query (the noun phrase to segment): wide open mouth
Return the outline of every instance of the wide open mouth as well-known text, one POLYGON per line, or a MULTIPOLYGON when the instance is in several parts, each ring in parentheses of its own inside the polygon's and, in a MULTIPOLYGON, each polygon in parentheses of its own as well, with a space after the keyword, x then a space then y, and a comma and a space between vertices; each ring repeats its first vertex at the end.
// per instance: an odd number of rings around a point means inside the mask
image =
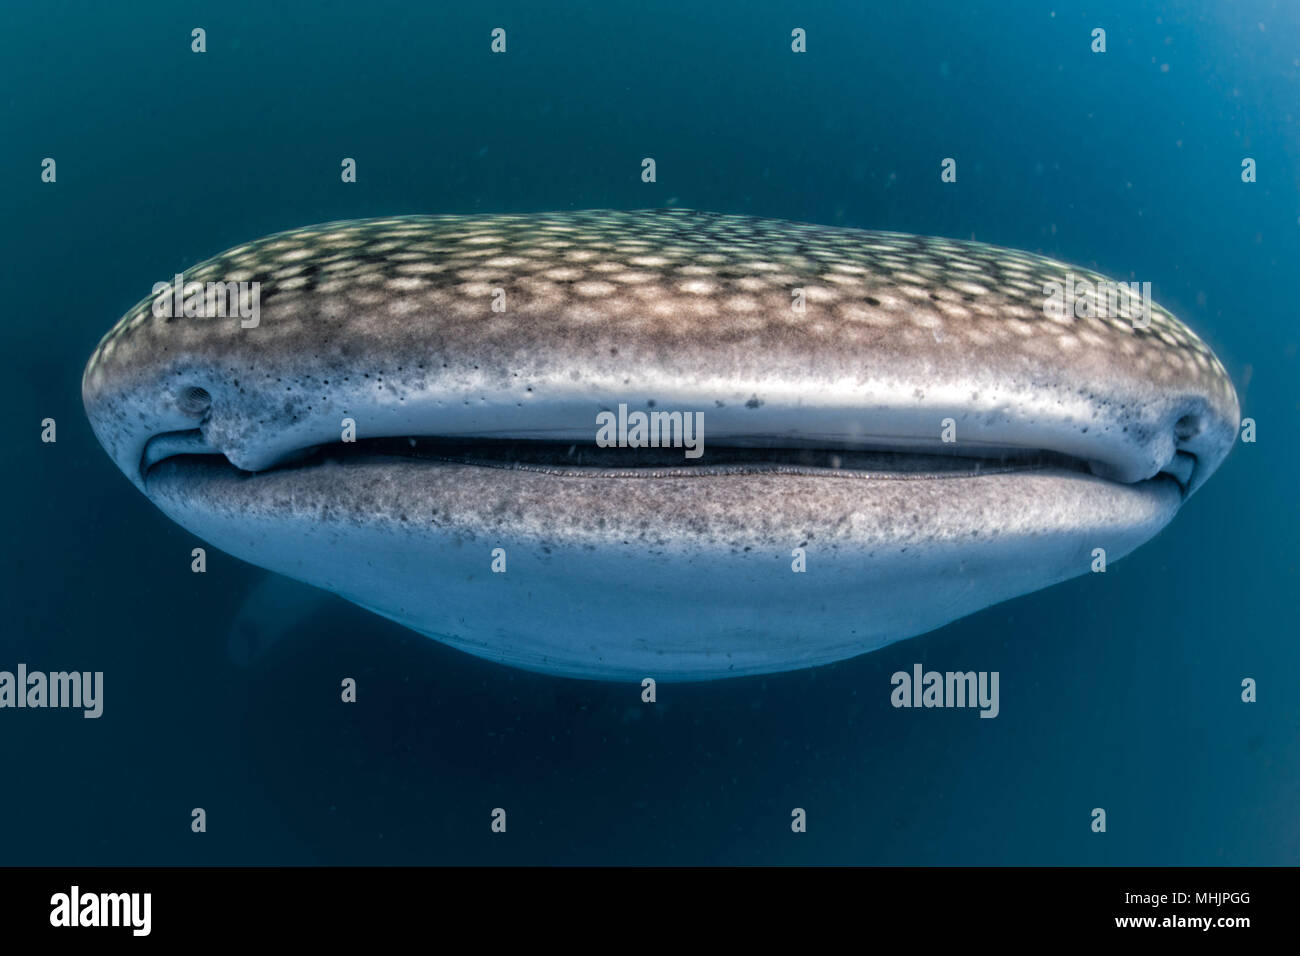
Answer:
MULTIPOLYGON (((885 448, 848 448, 730 445, 714 441, 698 459, 686 457, 682 448, 628 448, 565 441, 439 436, 399 436, 341 441, 302 449, 262 472, 242 472, 248 475, 274 473, 331 463, 342 465, 397 459, 577 476, 618 478, 703 477, 736 474, 774 473, 885 480, 937 480, 1052 469, 1097 475, 1097 467, 1084 459, 1044 449, 984 448, 974 451, 967 445, 948 453, 885 448)), ((195 430, 156 435, 145 447, 140 473, 147 484, 150 471, 163 461, 183 457, 217 460, 238 471, 195 430)), ((1196 456, 1182 452, 1157 476, 1175 479, 1185 497, 1196 456)))

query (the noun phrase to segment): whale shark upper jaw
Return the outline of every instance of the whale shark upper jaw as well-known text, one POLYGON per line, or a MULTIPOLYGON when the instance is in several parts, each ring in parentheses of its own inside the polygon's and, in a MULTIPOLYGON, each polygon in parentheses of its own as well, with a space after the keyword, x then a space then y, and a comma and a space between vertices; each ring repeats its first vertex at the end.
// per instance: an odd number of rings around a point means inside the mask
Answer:
POLYGON ((1153 301, 1134 315, 1045 309, 1048 288, 1102 288, 1106 277, 1042 257, 976 243, 675 211, 399 218, 326 224, 268 237, 200 263, 128 312, 93 352, 83 379, 83 399, 94 432, 118 467, 163 511, 201 538, 242 558, 334 591, 389 618, 483 657, 552 673, 599 677, 663 674, 691 680, 812 666, 908 637, 1123 556, 1157 533, 1221 464, 1235 440, 1241 412, 1224 366, 1188 328, 1153 301), (598 439, 598 415, 698 414, 700 455, 675 448, 608 447, 598 439), (257 309, 189 314, 188 295, 244 285, 261 290, 257 309), (510 570, 485 565, 497 551, 510 570))

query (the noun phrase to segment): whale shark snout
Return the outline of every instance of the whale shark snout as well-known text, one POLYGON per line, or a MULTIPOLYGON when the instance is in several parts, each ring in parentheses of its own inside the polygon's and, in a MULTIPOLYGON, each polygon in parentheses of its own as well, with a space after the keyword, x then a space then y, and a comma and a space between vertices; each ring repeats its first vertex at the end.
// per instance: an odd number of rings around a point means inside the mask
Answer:
POLYGON ((1113 561, 1155 535, 1228 455, 1240 419, 1236 394, 1220 362, 1184 324, 1124 284, 1038 256, 977 243, 677 211, 409 217, 328 224, 270 236, 202 262, 134 307, 101 342, 86 367, 82 394, 94 432, 117 465, 170 518, 232 555, 332 591, 415 630, 487 658, 547 672, 585 677, 702 679, 815 666, 925 632, 989 605, 1089 571, 1099 548, 1113 561))

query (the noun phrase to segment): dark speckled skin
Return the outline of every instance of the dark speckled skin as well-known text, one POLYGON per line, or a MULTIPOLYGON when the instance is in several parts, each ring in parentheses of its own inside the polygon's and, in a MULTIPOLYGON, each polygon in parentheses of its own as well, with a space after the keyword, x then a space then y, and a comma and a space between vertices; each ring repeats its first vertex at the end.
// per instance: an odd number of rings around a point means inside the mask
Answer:
POLYGON ((1147 329, 1124 317, 1048 317, 1044 283, 1103 277, 1043 257, 972 243, 675 210, 398 218, 329 224, 283 233, 231 250, 186 271, 185 282, 260 281, 260 323, 244 329, 237 317, 157 317, 147 298, 109 332, 87 364, 82 393, 95 432, 121 469, 175 520, 236 555, 338 592, 393 619, 494 659, 569 675, 632 677, 650 668, 687 679, 776 670, 834 659, 926 630, 987 605, 1088 570, 1088 553, 1099 541, 1115 559, 1158 532, 1182 499, 1163 469, 1197 489, 1230 450, 1240 412, 1223 366, 1189 329, 1156 305, 1147 329), (1089 462, 1098 477, 1070 470, 902 480, 832 474, 618 478, 605 474, 561 475, 395 460, 262 471, 313 445, 338 442, 345 417, 362 437, 418 435, 595 439, 597 413, 625 402, 631 409, 703 412, 708 444, 902 448, 984 455, 1001 448, 1046 449, 1089 462), (144 479, 140 464, 151 437, 184 431, 196 451, 221 452, 234 466, 163 461, 144 479), (508 575, 486 575, 487 551, 501 545, 516 559, 508 575), (791 549, 804 545, 818 555, 805 576, 790 573, 791 549), (955 422, 956 444, 938 440, 946 418, 955 422))

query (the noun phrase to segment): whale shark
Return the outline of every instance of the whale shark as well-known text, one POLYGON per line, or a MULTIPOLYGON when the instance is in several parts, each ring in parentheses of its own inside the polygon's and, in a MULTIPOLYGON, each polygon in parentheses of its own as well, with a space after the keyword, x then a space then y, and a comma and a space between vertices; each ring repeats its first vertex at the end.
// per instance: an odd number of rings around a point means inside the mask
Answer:
POLYGON ((1154 537, 1221 464, 1236 439, 1240 410, 1231 380, 1212 350, 1166 309, 1089 269, 985 243, 673 209, 500 215, 421 215, 335 222, 278 233, 228 250, 154 286, 99 342, 83 372, 83 404, 96 437, 118 468, 170 519, 227 554, 332 593, 450 646, 504 664, 574 678, 705 680, 820 666, 928 632, 991 605, 1097 570, 1154 537), (681 448, 679 422, 694 423, 695 455, 681 448))

